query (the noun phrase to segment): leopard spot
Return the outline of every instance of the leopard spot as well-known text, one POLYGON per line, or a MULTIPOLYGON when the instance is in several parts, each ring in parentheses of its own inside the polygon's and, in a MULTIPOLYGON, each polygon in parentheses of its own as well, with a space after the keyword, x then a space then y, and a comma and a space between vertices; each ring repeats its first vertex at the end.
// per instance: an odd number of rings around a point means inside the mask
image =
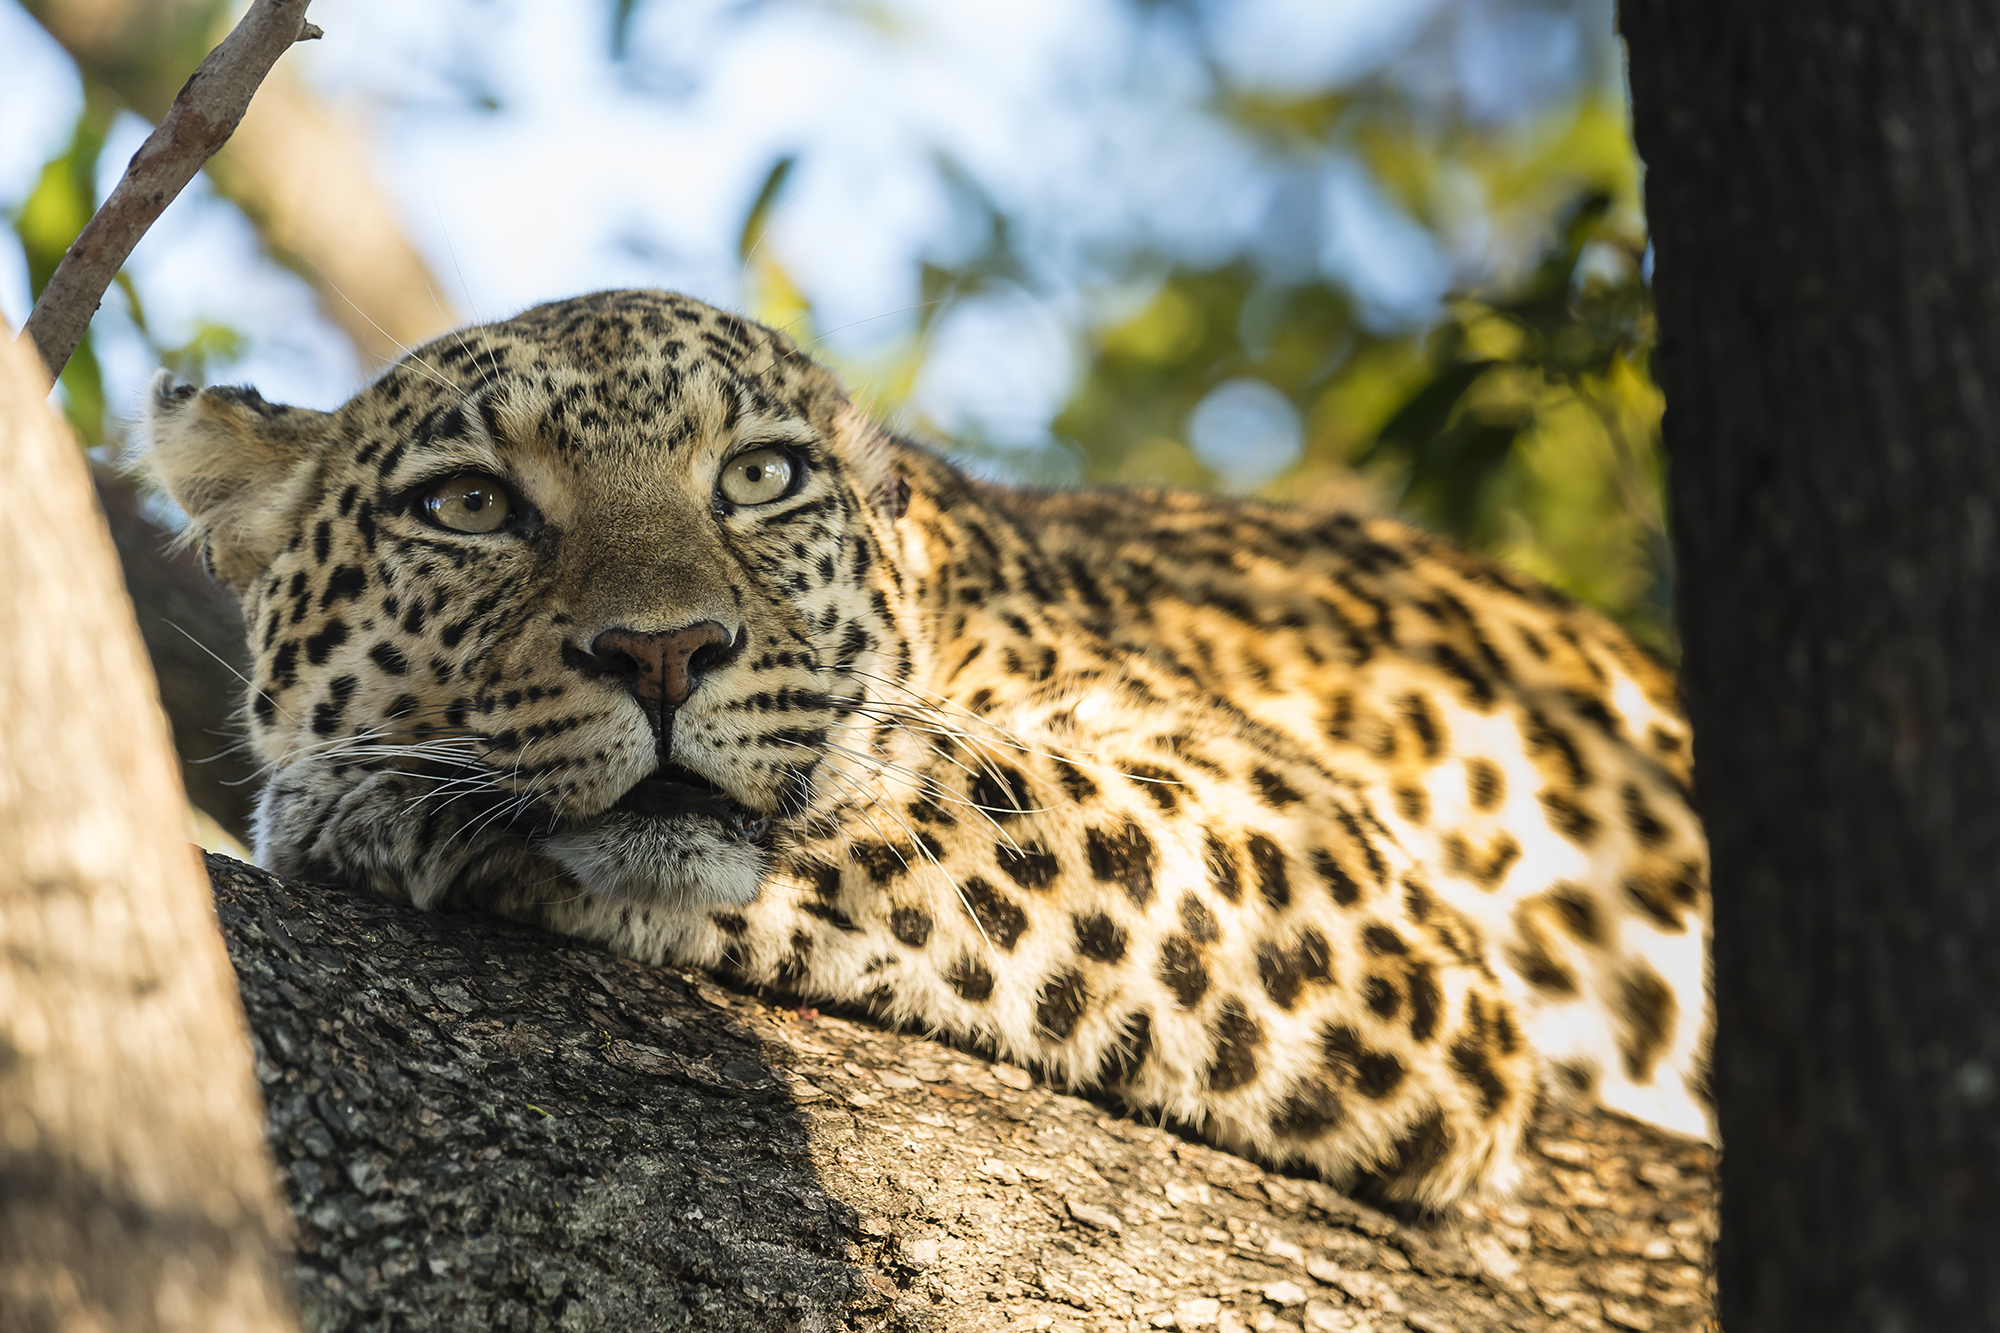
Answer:
POLYGON ((735 937, 741 937, 748 931, 747 921, 739 914, 722 912, 712 914, 710 919, 715 926, 726 934, 735 937))
POLYGON ((1514 920, 1519 941, 1505 948, 1504 955, 1509 966, 1531 987, 1550 996, 1567 997, 1578 994, 1578 980, 1571 970, 1555 958, 1546 937, 1535 923, 1526 917, 1525 912, 1517 909, 1514 920))
POLYGON ((1573 1093, 1586 1097, 1594 1094, 1597 1078, 1596 1067, 1588 1061, 1579 1059, 1553 1062, 1552 1068, 1557 1078, 1573 1093))
POLYGON ((1397 1137, 1386 1154, 1378 1160, 1375 1170, 1384 1180, 1405 1191, 1418 1187, 1444 1165, 1452 1153, 1454 1141, 1440 1109, 1433 1107, 1397 1137))
POLYGON ((1195 942, 1186 935, 1172 935, 1161 944, 1158 977, 1174 996, 1181 1009, 1193 1009, 1210 987, 1210 977, 1195 942))
POLYGON ((1599 827, 1599 821, 1568 796, 1559 792, 1548 790, 1540 793, 1539 799, 1553 827, 1567 838, 1581 846, 1587 846, 1595 840, 1599 827))
POLYGON ((1152 1051, 1152 1020, 1149 1012, 1139 1011, 1124 1019, 1122 1039, 1112 1043, 1099 1063, 1094 1081, 1098 1087, 1114 1087, 1129 1080, 1141 1067, 1152 1051))
POLYGON ((1079 803, 1087 802, 1096 796, 1099 790, 1096 784, 1075 766, 1065 761, 1056 761, 1054 767, 1059 784, 1072 801, 1079 803))
POLYGON ((1430 1041, 1437 1029, 1443 1004, 1443 996, 1431 964, 1415 964, 1409 968, 1407 976, 1410 1005, 1409 1031, 1413 1039, 1421 1043, 1430 1041))
POLYGON ((989 817, 1004 822, 1036 809, 1027 781, 1019 771, 1005 764, 989 763, 974 776, 968 792, 971 802, 989 817))
POLYGON ((1344 1118, 1344 1109, 1338 1092, 1323 1079, 1308 1077, 1297 1082, 1290 1088, 1270 1122, 1271 1131, 1279 1138, 1309 1140, 1318 1138, 1340 1125, 1344 1118))
POLYGON ((1216 917, 1193 892, 1182 895, 1179 905, 1181 919, 1188 936, 1197 943, 1210 943, 1220 938, 1220 927, 1216 917))
POLYGON ((1576 939, 1587 944, 1602 944, 1604 937, 1604 926, 1594 897, 1586 890, 1574 884, 1562 883, 1551 888, 1545 896, 1547 900, 1556 910, 1558 920, 1566 932, 1576 939))
POLYGON ((1088 916, 1078 915, 1072 917, 1078 951, 1087 957, 1104 962, 1117 962, 1125 955, 1128 938, 1126 930, 1104 913, 1096 913, 1088 916))
POLYGON ((1285 856, 1274 841, 1262 834, 1251 834, 1247 841, 1247 849, 1260 894, 1272 907, 1281 909, 1288 905, 1290 896, 1285 856))
POLYGON ((811 936, 802 931, 794 931, 790 938, 791 953, 779 963, 775 971, 775 982, 781 988, 795 987, 805 976, 809 967, 809 960, 814 941, 811 936))
POLYGON ((1261 1026, 1252 1018, 1239 1000, 1232 997, 1219 1005, 1212 1030, 1215 1041, 1210 1062, 1205 1073, 1205 1082, 1211 1092, 1226 1092, 1242 1087, 1255 1079, 1258 1071, 1257 1050, 1264 1038, 1261 1026))
POLYGON ((1623 809, 1628 825, 1641 845, 1648 848, 1656 848, 1666 841, 1669 830, 1652 812, 1637 784, 1628 782, 1622 788, 1623 809))
POLYGON ((907 873, 914 850, 908 847, 899 847, 880 841, 857 841, 850 846, 849 857, 861 866, 873 882, 885 885, 907 873))
POLYGON ((1427 793, 1419 787, 1405 785, 1397 788, 1394 794, 1399 814, 1410 823, 1422 825, 1428 821, 1429 805, 1427 793))
POLYGON ((1076 1024, 1086 1007, 1088 991, 1085 979, 1074 971, 1065 970, 1052 977, 1039 993, 1036 1014, 1038 1028, 1046 1035, 1058 1041, 1067 1039, 1073 1034, 1076 1024))
POLYGON ((1003 950, 1011 951, 1020 937, 1029 928, 1025 912, 983 877, 968 877, 960 886, 960 893, 986 937, 1003 950))
POLYGON ((1113 832, 1094 827, 1086 830, 1086 851, 1093 874, 1099 881, 1121 884, 1135 905, 1146 906, 1154 895, 1155 848, 1149 837, 1134 823, 1128 821, 1120 830, 1113 832))
POLYGON ((1650 1083, 1656 1063, 1670 1040, 1677 1013, 1677 1004, 1671 988, 1656 972, 1641 964, 1628 969, 1619 979, 1614 1012, 1619 1021, 1618 1045, 1627 1076, 1635 1083, 1650 1083))
POLYGON ((921 948, 926 944, 934 925, 930 915, 920 909, 909 907, 897 907, 891 911, 889 918, 890 929, 893 936, 902 943, 911 948, 921 948))
POLYGON ((1484 854, 1475 851, 1463 835, 1456 833, 1447 834, 1442 841, 1447 870, 1470 880, 1482 889, 1490 892, 1497 888, 1523 853, 1520 844, 1509 834, 1502 832, 1495 837, 1484 854))
POLYGON ((1363 931, 1363 943, 1368 952, 1377 956, 1404 955, 1408 953, 1408 945, 1392 928, 1379 924, 1372 924, 1363 931))
POLYGON ((1462 1040, 1451 1047, 1449 1053, 1454 1069, 1478 1092, 1484 1117, 1491 1119, 1507 1101, 1509 1091, 1494 1069, 1486 1051, 1475 1040, 1462 1040))
POLYGON ((1383 1100, 1400 1085, 1407 1071, 1401 1060, 1392 1053, 1371 1049, 1364 1044, 1356 1030, 1344 1025, 1328 1025, 1321 1030, 1322 1059, 1338 1080, 1372 1100, 1383 1100))
POLYGON ((1443 725, 1423 696, 1410 692, 1401 701, 1404 718, 1418 739, 1426 759, 1435 762, 1442 756, 1445 746, 1443 725))
POLYGON ((1240 902, 1242 894, 1241 872, 1234 852, 1218 834, 1211 830, 1205 836, 1204 861, 1210 883, 1225 900, 1232 903, 1240 902))
POLYGON ((818 898, 830 900, 838 897, 841 889, 841 873, 838 867, 816 860, 805 859, 793 863, 791 870, 795 876, 810 883, 818 898))
POLYGON ((1181 780, 1177 774, 1156 765, 1141 763, 1123 764, 1124 776, 1138 785, 1143 793, 1151 799, 1163 813, 1173 814, 1178 808, 1181 780))
POLYGON ((997 866, 1021 887, 1032 890, 1046 889, 1060 874, 1060 864, 1057 857, 1040 841, 1030 840, 1016 844, 998 844, 995 853, 997 866))
POLYGON ((984 1002, 991 997, 995 984, 995 977, 982 963, 968 956, 961 955, 945 973, 945 980, 966 1001, 975 1003, 984 1002))
POLYGON ((1466 768, 1468 798, 1475 811, 1488 812, 1498 808, 1505 796, 1505 777, 1497 765, 1485 758, 1475 758, 1467 761, 1466 768))
POLYGON ((1259 767, 1251 772, 1252 781, 1264 803, 1276 809, 1281 809, 1302 800, 1301 795, 1279 775, 1270 769, 1259 767))
POLYGON ((843 933, 857 933, 860 929, 846 913, 832 904, 822 901, 808 901, 800 904, 799 911, 825 921, 843 933))
POLYGON ((1371 1010, 1384 1020, 1393 1020, 1401 1006, 1401 993, 1392 980, 1382 976, 1370 974, 1364 981, 1364 998, 1371 1010))
POLYGON ((1627 899, 1644 912, 1661 931, 1672 934, 1685 933, 1686 927, 1674 882, 1664 882, 1654 875, 1634 875, 1626 878, 1622 885, 1627 899))
POLYGON ((1315 872, 1325 885, 1337 904, 1348 908, 1358 902, 1361 895, 1360 886, 1331 853, 1324 848, 1313 851, 1312 862, 1315 872))

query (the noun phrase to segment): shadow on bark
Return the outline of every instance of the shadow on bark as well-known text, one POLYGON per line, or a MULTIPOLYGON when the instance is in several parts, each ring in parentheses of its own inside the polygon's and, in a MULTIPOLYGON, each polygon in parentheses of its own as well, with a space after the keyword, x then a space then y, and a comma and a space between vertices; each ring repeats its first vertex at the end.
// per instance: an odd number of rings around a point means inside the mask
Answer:
POLYGON ((434 915, 356 892, 284 881, 223 857, 208 858, 219 913, 253 1029, 274 1147, 298 1222, 298 1280, 306 1327, 318 1330, 1263 1329, 1694 1329, 1708 1326, 1713 1153, 1611 1117, 1543 1110, 1524 1187, 1515 1199, 1405 1220, 1048 1089, 1023 1073, 926 1040, 731 993, 709 978, 648 966, 490 917, 434 915))

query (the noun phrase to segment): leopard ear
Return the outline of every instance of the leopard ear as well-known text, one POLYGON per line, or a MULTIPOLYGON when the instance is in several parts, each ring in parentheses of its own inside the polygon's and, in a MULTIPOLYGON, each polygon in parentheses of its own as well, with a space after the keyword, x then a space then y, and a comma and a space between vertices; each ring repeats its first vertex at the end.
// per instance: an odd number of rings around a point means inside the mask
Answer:
POLYGON ((240 594, 276 556, 293 527, 298 489, 309 480, 309 463, 331 414, 267 403, 254 389, 232 387, 204 389, 176 384, 168 371, 154 377, 147 403, 145 434, 149 444, 137 462, 190 515, 190 539, 199 544, 211 573, 240 594))

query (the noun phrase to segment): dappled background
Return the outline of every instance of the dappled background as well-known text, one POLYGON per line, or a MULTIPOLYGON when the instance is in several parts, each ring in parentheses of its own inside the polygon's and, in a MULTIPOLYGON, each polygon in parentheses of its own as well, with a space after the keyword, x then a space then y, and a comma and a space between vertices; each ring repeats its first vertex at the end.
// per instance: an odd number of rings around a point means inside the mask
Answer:
MULTIPOLYGON (((607 0, 597 4, 491 0, 317 0, 326 39, 289 54, 233 144, 142 242, 58 391, 88 441, 115 447, 152 369, 257 384, 269 397, 331 408, 405 342, 579 291, 623 284, 674 287, 789 329, 886 416, 988 476, 1050 484, 1167 484, 1404 514, 1554 583, 1672 655, 1671 572, 1664 534, 1646 242, 1611 0, 607 0)), ((0 0, 0 314, 17 327, 55 262, 192 66, 234 15, 214 0, 0 0)))

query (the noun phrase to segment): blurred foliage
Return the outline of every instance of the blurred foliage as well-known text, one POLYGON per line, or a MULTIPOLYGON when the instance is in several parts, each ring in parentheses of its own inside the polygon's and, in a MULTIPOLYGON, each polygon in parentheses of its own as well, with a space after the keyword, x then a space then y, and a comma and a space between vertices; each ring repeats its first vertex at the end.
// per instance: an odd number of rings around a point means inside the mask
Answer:
MULTIPOLYGON (((1228 489, 1227 482, 1194 448, 1189 419, 1216 386, 1248 378, 1273 387, 1297 410, 1302 436, 1294 463, 1252 491, 1269 499, 1393 511, 1544 580, 1614 618, 1669 659, 1677 656, 1659 438, 1662 401, 1647 372, 1654 331, 1636 161, 1620 95, 1590 88, 1525 125, 1491 126, 1426 107, 1381 79, 1284 97, 1220 86, 1211 109, 1261 152, 1292 170, 1336 161, 1361 164, 1380 193, 1451 252, 1471 224, 1522 254, 1493 258, 1421 325, 1387 321, 1321 265, 1277 264, 1254 252, 1196 264, 1138 242, 1107 258, 1102 316, 1073 330, 1078 371, 1046 450, 1024 450, 958 433, 954 451, 991 470, 1029 480, 1228 489)), ((924 263, 917 332, 889 355, 841 368, 890 411, 905 409, 940 325, 956 303, 1033 283, 1034 266, 1015 238, 1024 229, 957 163, 941 157, 937 170, 984 236, 967 258, 924 263)), ((813 340, 812 306, 768 246, 755 249, 793 160, 775 165, 745 222, 745 300, 753 314, 813 340)))
MULTIPOLYGON (((1342 171, 1357 176, 1448 265, 1453 293, 1427 309, 1376 309, 1321 249, 1332 220, 1294 217, 1220 256, 1178 254, 1155 236, 1095 237, 1083 290, 1050 277, 1035 218, 1016 215, 974 170, 937 148, 931 164, 959 214, 951 251, 914 256, 920 292, 910 335, 841 369, 883 409, 906 418, 940 332, 956 312, 982 300, 1026 295, 1066 323, 1075 375, 1045 441, 990 440, 962 430, 953 447, 983 469, 1027 480, 1249 489, 1269 499, 1392 510, 1515 565, 1613 616, 1670 657, 1675 652, 1658 433, 1661 402, 1647 371, 1653 328, 1638 180, 1621 91, 1588 59, 1564 96, 1518 116, 1482 117, 1449 92, 1384 67, 1320 87, 1279 91, 1234 83, 1209 40, 1200 0, 1130 0, 1141 20, 1165 17, 1209 80, 1199 111, 1221 126, 1266 179, 1301 183, 1307 195, 1342 171), (1231 458, 1192 428, 1216 393, 1248 385, 1290 407, 1297 445, 1272 468, 1224 475, 1231 458)), ((70 142, 14 217, 37 293, 90 211, 112 99, 92 85, 70 142)), ((786 153, 764 171, 736 237, 745 307, 831 359, 808 291, 771 238, 799 162, 786 153)), ((194 379, 241 354, 240 337, 220 326, 198 325, 184 343, 161 345, 129 280, 122 311, 162 363, 194 379)), ((108 436, 96 357, 88 340, 62 378, 64 404, 87 442, 108 436)), ((639 0, 606 0, 612 56, 629 64, 646 59, 627 41, 639 0)), ((887 11, 859 0, 794 0, 888 30, 887 11)), ((1483 9, 1561 10, 1581 25, 1586 0, 1494 0, 1483 9)), ((175 0, 192 14, 216 0, 175 0)))
MULTIPOLYGON (((104 86, 86 79, 84 102, 64 150, 44 165, 34 188, 9 219, 26 257, 32 294, 38 299, 68 249, 93 214, 99 201, 96 188, 99 160, 118 101, 104 86)), ((123 299, 124 313, 143 342, 152 360, 188 382, 208 382, 211 370, 238 360, 246 349, 240 332, 213 321, 197 321, 185 342, 163 342, 149 326, 140 293, 128 274, 120 272, 113 281, 123 299)), ((121 425, 108 403, 92 330, 87 330, 58 381, 59 398, 67 419, 87 448, 115 442, 121 425)))
MULTIPOLYGON (((12 214, 11 223, 26 255, 32 294, 38 299, 67 250, 97 208, 95 185, 97 166, 115 107, 111 97, 101 88, 89 86, 68 145, 44 166, 32 192, 12 214)), ((64 409, 73 428, 87 445, 101 444, 106 436, 106 401, 101 371, 90 332, 86 331, 59 379, 64 409)))

